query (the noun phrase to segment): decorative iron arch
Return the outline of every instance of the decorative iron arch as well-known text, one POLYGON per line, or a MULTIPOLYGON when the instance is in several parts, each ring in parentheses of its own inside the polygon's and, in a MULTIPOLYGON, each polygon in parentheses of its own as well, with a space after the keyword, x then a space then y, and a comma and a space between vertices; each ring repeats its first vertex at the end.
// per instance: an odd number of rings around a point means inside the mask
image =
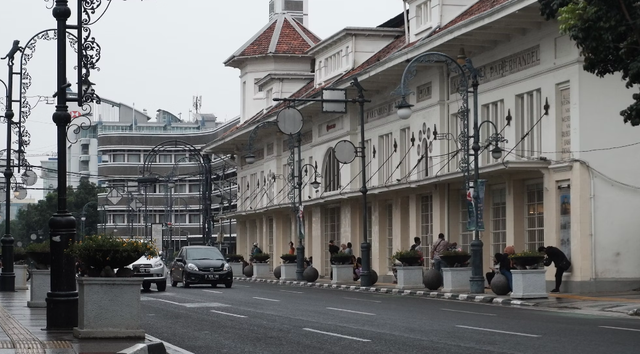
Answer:
POLYGON ((153 164, 156 163, 158 155, 163 152, 170 152, 182 151, 188 153, 188 162, 196 162, 203 177, 200 181, 201 182, 200 195, 201 206, 203 216, 201 222, 203 241, 204 244, 211 242, 212 232, 213 228, 211 214, 211 190, 212 186, 211 177, 211 161, 208 155, 203 155, 198 148, 187 142, 175 139, 162 142, 152 148, 145 158, 141 172, 142 177, 158 177, 165 180, 171 179, 175 177, 177 162, 173 162, 173 167, 169 173, 165 174, 156 173, 152 171, 153 164))

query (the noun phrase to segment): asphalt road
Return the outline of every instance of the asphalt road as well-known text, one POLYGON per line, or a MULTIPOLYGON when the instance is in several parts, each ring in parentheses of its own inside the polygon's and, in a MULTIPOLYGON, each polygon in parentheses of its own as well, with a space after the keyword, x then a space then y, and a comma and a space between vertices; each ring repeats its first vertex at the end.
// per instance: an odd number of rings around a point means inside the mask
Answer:
POLYGON ((580 314, 568 311, 551 311, 407 296, 361 293, 352 291, 284 286, 262 283, 236 282, 231 289, 196 286, 187 289, 167 287, 167 291, 162 293, 154 291, 142 293, 142 325, 147 333, 193 353, 203 354, 210 353, 391 353, 536 353, 614 353, 619 354, 640 352, 640 320, 635 318, 613 317, 580 314))

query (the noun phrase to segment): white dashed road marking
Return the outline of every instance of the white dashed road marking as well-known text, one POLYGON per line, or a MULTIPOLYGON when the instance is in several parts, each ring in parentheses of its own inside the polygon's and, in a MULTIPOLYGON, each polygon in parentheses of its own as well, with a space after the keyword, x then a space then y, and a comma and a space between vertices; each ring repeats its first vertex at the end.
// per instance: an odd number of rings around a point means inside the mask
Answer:
POLYGON ((499 333, 515 335, 521 336, 532 337, 541 337, 541 335, 536 335, 523 333, 504 331, 491 329, 475 327, 465 326, 461 325, 457 325, 455 326, 461 328, 470 329, 484 331, 499 333))
POLYGON ((321 331, 308 328, 303 328, 303 330, 332 336, 348 339, 365 342, 369 342, 372 340, 365 339, 349 336, 339 334, 330 332, 321 331))
POLYGON ((483 315, 488 316, 498 316, 495 314, 487 313, 475 312, 459 310, 456 310, 443 308, 440 310, 445 311, 456 312, 460 313, 471 314, 483 315))
POLYGON ((640 332, 640 329, 636 329, 620 327, 604 326, 598 326, 602 328, 613 329, 620 330, 631 331, 640 332))
POLYGON ((351 310, 328 307, 326 309, 330 310, 346 312, 351 313, 365 315, 375 316, 375 314, 371 313, 356 311, 351 310))
POLYGON ((267 301, 278 302, 281 300, 273 299, 258 297, 252 297, 255 299, 267 301))
POLYGON ((224 312, 214 310, 210 310, 210 312, 211 312, 224 315, 236 317, 243 318, 247 318, 247 316, 240 315, 224 312))

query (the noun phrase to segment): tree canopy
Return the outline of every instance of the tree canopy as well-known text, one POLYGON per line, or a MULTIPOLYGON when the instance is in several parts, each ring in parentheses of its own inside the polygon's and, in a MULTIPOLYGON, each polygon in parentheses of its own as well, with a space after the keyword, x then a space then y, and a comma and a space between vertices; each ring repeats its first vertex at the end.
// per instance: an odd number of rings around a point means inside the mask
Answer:
MULTIPOLYGON (((21 241, 23 245, 31 243, 31 235, 34 234, 38 236, 39 240, 46 240, 49 236, 49 228, 48 224, 51 217, 57 210, 57 192, 51 192, 35 204, 30 204, 19 210, 14 220, 11 220, 11 233, 16 242, 21 241)), ((105 192, 94 184, 84 180, 82 180, 77 188, 68 187, 67 192, 67 203, 68 211, 71 212, 77 221, 77 233, 81 237, 81 223, 82 209, 86 204, 85 213, 85 234, 87 235, 99 233, 97 225, 100 220, 98 211, 97 199, 98 193, 105 192)), ((4 233, 5 221, 0 222, 0 232, 4 233)))
POLYGON ((541 6, 541 15, 548 20, 557 18, 560 23, 560 33, 567 34, 576 43, 584 59, 584 70, 600 77, 620 72, 627 88, 633 88, 636 92, 631 95, 633 103, 620 112, 625 123, 629 122, 633 126, 640 126, 640 94, 637 86, 640 82, 640 5, 637 0, 538 0, 541 6))

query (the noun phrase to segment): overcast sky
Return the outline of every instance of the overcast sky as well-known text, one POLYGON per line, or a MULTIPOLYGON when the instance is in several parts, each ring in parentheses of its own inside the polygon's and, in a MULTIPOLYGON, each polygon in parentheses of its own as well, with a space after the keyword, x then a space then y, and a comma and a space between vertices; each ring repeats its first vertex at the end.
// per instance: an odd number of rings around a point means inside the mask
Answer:
MULTIPOLYGON (((192 96, 202 96, 201 112, 214 114, 224 121, 239 115, 239 70, 223 66, 223 62, 264 26, 268 23, 268 0, 128 0, 113 0, 105 15, 93 28, 93 35, 102 48, 102 58, 98 65, 101 70, 90 75, 96 90, 101 97, 135 106, 138 110, 147 109, 151 115, 158 109, 163 109, 186 118, 192 105, 192 96)), ((374 27, 401 13, 403 9, 403 0, 309 0, 309 29, 323 39, 346 27, 374 27)), ((0 0, 0 58, 8 52, 15 38, 24 46, 37 32, 57 26, 48 7, 56 0, 0 0)), ((27 68, 34 80, 26 96, 51 96, 55 90, 56 56, 54 41, 41 41, 36 46, 36 51, 27 68)), ((31 145, 27 149, 27 154, 42 155, 56 150, 55 125, 50 121, 55 106, 41 102, 33 110, 26 127, 32 135, 31 145)), ((73 51, 69 50, 69 81, 75 83, 73 51)), ((0 78, 6 81, 7 76, 6 61, 1 61, 0 78)), ((47 156, 31 156, 28 161, 35 166, 47 156)), ((71 0, 72 16, 70 23, 75 23, 75 0, 71 0)), ((1 128, 0 141, 5 147, 5 128, 1 128)), ((42 193, 30 192, 31 197, 40 198, 42 193)), ((102 0, 104 9, 109 1, 102 0)), ((30 98, 33 106, 38 99, 30 98)))

